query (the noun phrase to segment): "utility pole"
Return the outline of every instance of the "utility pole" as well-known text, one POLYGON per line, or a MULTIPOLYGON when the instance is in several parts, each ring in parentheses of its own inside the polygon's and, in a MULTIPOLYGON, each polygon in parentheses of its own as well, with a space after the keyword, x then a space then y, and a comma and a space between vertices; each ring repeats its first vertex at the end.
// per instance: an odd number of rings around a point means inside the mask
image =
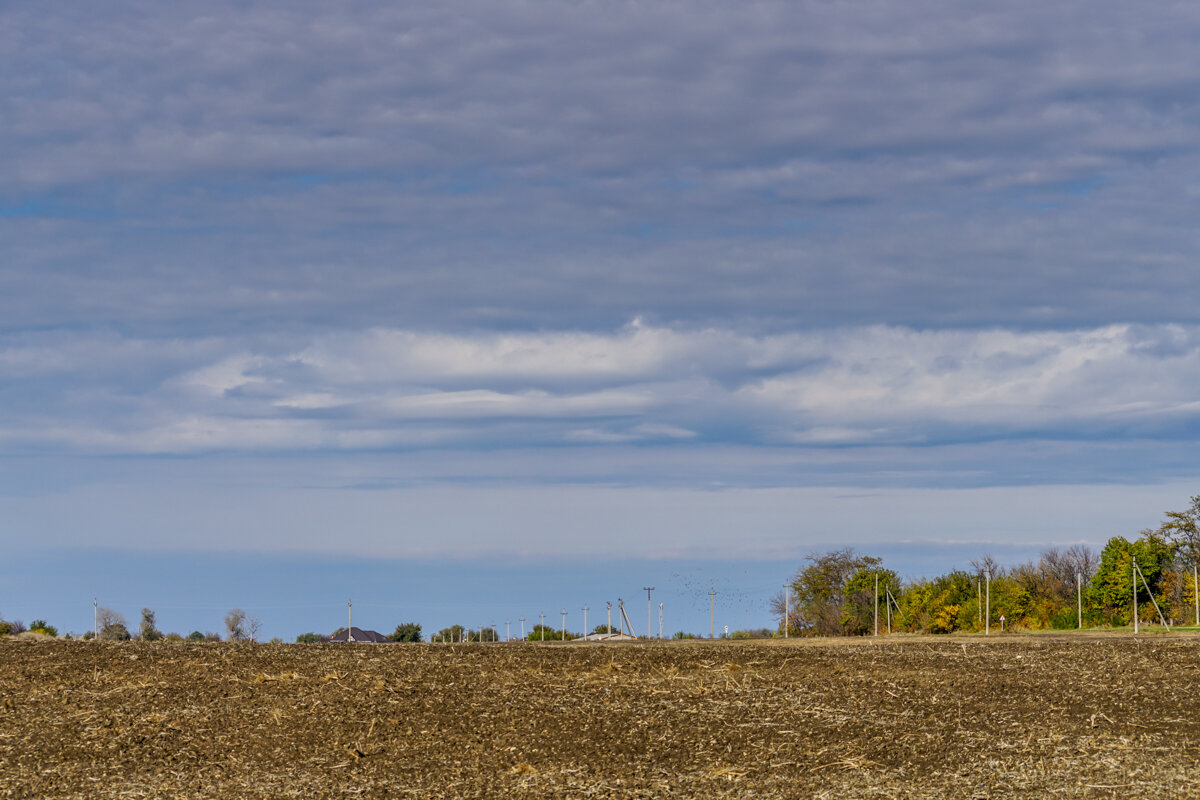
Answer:
POLYGON ((660 602, 659 607, 659 639, 662 640, 663 638, 663 604, 664 603, 660 602))
POLYGON ((874 601, 874 636, 878 637, 879 633, 878 597, 879 579, 878 573, 876 573, 875 578, 874 601))
POLYGON ((565 608, 561 609, 562 619, 562 641, 566 642, 566 627, 565 623, 566 613, 567 613, 565 608))
POLYGON ((352 602, 348 599, 348 617, 347 640, 349 644, 354 642, 352 631, 352 602))
POLYGON ((1193 583, 1194 593, 1195 611, 1196 627, 1200 628, 1200 582, 1197 581, 1197 565, 1193 563, 1193 583))
POLYGON ((93 602, 94 608, 94 639, 98 640, 98 602, 95 597, 93 602))
POLYGON ((709 591, 710 601, 710 639, 715 638, 715 588, 709 591))
POLYGON ((525 642, 526 638, 524 624, 526 618, 522 616, 519 619, 521 626, 521 640, 525 642))
POLYGON ((587 617, 588 607, 586 604, 582 607, 583 615, 583 634, 585 638, 589 635, 587 624, 587 617))
POLYGON ((1131 567, 1133 593, 1132 598, 1132 612, 1134 623, 1134 630, 1135 636, 1138 632, 1138 626, 1137 589, 1137 571, 1136 563, 1131 554, 1132 569, 1131 567))
POLYGON ((1077 628, 1081 630, 1083 626, 1082 625, 1082 578, 1081 573, 1077 572, 1077 620, 1078 624, 1077 628))
POLYGON ((541 634, 541 641, 545 641, 545 627, 544 622, 545 616, 543 612, 540 615, 541 624, 540 628, 541 634))
POLYGON ((785 583, 784 586, 785 604, 784 627, 784 639, 789 638, 790 616, 790 586, 785 583))
POLYGON ((988 568, 985 573, 986 585, 986 598, 985 621, 985 635, 990 635, 990 568, 988 568))
POLYGON ((506 620, 506 637, 505 642, 511 641, 510 620, 506 620))
POLYGON ((606 601, 607 611, 606 636, 611 636, 611 610, 612 606, 611 601, 606 601))
POLYGON ((651 593, 655 587, 643 587, 643 590, 647 591, 647 626, 646 631, 647 635, 647 639, 651 639, 651 632, 652 628, 651 623, 651 593))

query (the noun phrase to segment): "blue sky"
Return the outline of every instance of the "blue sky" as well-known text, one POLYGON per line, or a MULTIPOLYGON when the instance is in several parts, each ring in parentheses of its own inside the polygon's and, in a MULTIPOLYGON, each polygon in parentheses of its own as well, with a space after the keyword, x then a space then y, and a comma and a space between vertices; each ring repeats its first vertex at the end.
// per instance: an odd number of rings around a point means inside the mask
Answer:
MULTIPOLYGON (((170 628, 219 628, 212 606, 258 606, 270 636, 318 628, 302 605, 355 595, 354 572, 487 575, 488 592, 461 608, 449 581, 419 585, 430 610, 372 584, 370 601, 430 626, 540 612, 524 604, 595 605, 659 581, 667 604, 695 605, 669 575, 714 584, 727 568, 730 597, 768 596, 810 551, 845 545, 887 554, 908 576, 942 570, 985 551, 1024 559, 1042 547, 1135 534, 1198 492, 1200 293, 1196 288, 1200 200, 1200 12, 1189 5, 864 3, 462 3, 434 5, 208 3, 202 8, 116 2, 3 7, 0 13, 0 532, 7 553, 0 614, 87 628, 93 595, 131 617, 144 605, 175 608, 170 628), (186 596, 151 577, 178 562, 205 566, 186 596), (218 566, 255 564, 275 603, 218 566), (535 563, 573 577, 538 594, 535 563), (360 566, 339 572, 322 568, 333 557, 360 566)), ((728 612, 735 627, 769 625, 764 601, 745 600, 728 612)))

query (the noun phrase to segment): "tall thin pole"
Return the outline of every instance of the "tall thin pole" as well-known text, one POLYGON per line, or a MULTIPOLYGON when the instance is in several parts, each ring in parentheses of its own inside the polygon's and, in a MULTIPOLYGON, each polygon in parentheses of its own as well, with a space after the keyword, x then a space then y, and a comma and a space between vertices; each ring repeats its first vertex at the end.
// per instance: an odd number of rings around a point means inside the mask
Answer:
POLYGON ((583 634, 585 638, 589 635, 587 623, 587 617, 588 607, 586 604, 582 607, 583 615, 583 634))
POLYGON ((540 616, 541 623, 540 627, 541 633, 541 641, 545 641, 545 628, 544 621, 545 617, 544 613, 541 613, 540 616))
POLYGON ((354 642, 352 631, 352 602, 348 599, 348 619, 347 638, 347 642, 354 642))
POLYGON ((651 586, 652 587, 643 587, 643 590, 647 591, 647 622, 646 633, 647 639, 652 638, 651 634, 652 626, 652 617, 651 592, 656 588, 651 586))
POLYGON ((878 593, 879 583, 879 577, 877 572, 875 578, 874 601, 874 636, 879 636, 879 628, 878 601, 879 597, 878 593))
POLYGON ((611 601, 606 601, 607 611, 606 636, 611 636, 611 610, 612 606, 611 601))
POLYGON ((977 619, 982 619, 983 615, 982 583, 982 582, 977 579, 977 619))
POLYGON ((94 638, 98 640, 98 602, 95 597, 93 602, 94 608, 94 638))
POLYGON ((506 637, 505 641, 507 642, 511 641, 510 620, 506 620, 506 637))
POLYGON ((985 629, 985 635, 990 635, 990 568, 985 572, 986 588, 985 629))
POLYGON ((1134 623, 1134 633, 1138 634, 1138 626, 1137 589, 1137 580, 1136 563, 1131 553, 1131 564, 1132 586, 1133 591, 1132 598, 1132 611, 1134 623))
POLYGON ((521 627, 521 640, 525 642, 526 638, 524 623, 526 618, 522 616, 519 620, 521 627))
POLYGON ((1077 572, 1077 605, 1078 629, 1082 630, 1082 574, 1077 572))
POLYGON ((784 585, 785 607, 784 624, 784 637, 785 639, 789 637, 790 618, 790 586, 787 584, 784 585))
POLYGON ((709 592, 710 600, 710 639, 715 638, 715 588, 709 592))
POLYGON ((1200 582, 1197 581, 1197 567, 1195 563, 1193 566, 1193 582, 1195 606, 1196 626, 1200 628, 1200 582))
POLYGON ((663 630, 663 604, 661 601, 659 604, 659 639, 662 640, 664 631, 663 630))
POLYGON ((566 641, 566 627, 565 620, 567 611, 564 607, 561 611, 562 619, 562 641, 566 641))

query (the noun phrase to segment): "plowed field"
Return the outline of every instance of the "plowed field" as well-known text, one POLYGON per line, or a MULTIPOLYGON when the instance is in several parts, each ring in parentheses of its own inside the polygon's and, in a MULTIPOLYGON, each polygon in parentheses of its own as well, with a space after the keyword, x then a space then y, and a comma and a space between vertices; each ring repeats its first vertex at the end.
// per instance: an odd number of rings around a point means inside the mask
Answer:
POLYGON ((955 797, 1200 797, 1200 640, 1195 638, 1126 637, 994 637, 990 639, 888 639, 845 642, 580 645, 333 645, 119 644, 0 641, 0 797, 154 798, 347 797, 674 797, 955 797))

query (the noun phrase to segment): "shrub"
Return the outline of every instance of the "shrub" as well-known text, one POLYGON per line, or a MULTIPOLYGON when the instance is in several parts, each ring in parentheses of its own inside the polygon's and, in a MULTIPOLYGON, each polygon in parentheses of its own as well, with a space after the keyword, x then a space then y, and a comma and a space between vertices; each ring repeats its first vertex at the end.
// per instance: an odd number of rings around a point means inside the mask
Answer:
POLYGON ((323 638, 321 635, 314 632, 310 632, 304 633, 296 637, 296 643, 301 644, 313 644, 321 642, 323 638))
POLYGON ((393 634, 387 638, 395 642, 401 642, 414 643, 422 641, 422 633, 420 624, 411 622, 398 624, 393 634))
POLYGON ((35 619, 30 626, 30 632, 39 633, 48 636, 57 637, 58 633, 55 627, 48 624, 44 619, 35 619))
POLYGON ((207 639, 204 634, 197 630, 189 634, 186 640, 190 642, 203 642, 207 639))

